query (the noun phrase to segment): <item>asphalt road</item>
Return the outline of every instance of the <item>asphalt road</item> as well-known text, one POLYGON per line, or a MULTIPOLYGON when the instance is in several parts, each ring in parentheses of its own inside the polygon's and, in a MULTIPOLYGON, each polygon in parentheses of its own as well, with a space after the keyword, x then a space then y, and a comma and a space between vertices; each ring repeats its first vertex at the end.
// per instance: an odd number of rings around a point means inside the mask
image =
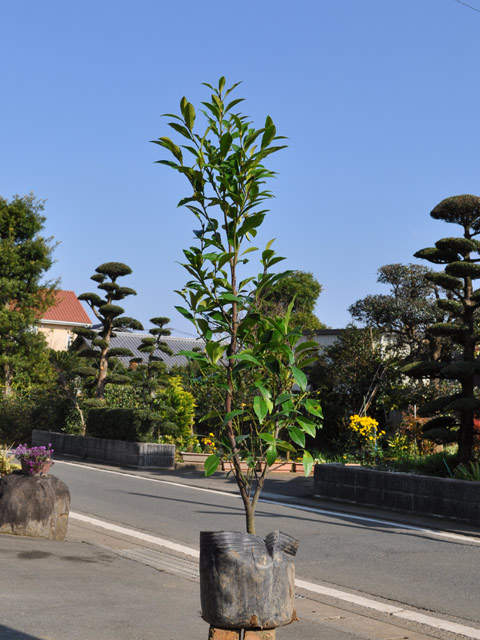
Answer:
MULTIPOLYGON (((339 589, 353 591, 368 597, 379 597, 400 605, 419 608, 467 624, 478 626, 480 622, 480 590, 478 577, 480 568, 480 544, 473 539, 455 540, 392 525, 353 520, 341 514, 331 515, 297 510, 293 507, 261 503, 257 511, 257 534, 262 536, 277 528, 299 539, 300 545, 296 563, 297 578, 339 589)), ((129 527, 196 548, 200 530, 244 530, 244 517, 241 501, 235 496, 220 492, 198 491, 195 487, 181 486, 118 473, 106 473, 98 469, 57 462, 53 472, 69 486, 72 497, 71 510, 129 527)))

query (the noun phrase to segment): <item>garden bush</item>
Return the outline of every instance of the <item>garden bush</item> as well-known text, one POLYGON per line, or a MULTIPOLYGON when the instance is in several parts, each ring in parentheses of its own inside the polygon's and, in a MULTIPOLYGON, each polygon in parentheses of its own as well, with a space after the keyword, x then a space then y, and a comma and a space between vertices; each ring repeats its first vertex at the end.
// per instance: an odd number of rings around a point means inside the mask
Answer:
POLYGON ((0 398, 0 441, 16 444, 30 441, 32 429, 39 429, 49 431, 60 431, 65 421, 70 408, 70 402, 63 396, 51 390, 37 389, 19 392, 15 392, 12 396, 0 398))
POLYGON ((153 413, 146 409, 126 409, 94 408, 89 411, 87 420, 86 435, 94 437, 135 442, 144 442, 153 441, 158 438, 159 420, 153 413))

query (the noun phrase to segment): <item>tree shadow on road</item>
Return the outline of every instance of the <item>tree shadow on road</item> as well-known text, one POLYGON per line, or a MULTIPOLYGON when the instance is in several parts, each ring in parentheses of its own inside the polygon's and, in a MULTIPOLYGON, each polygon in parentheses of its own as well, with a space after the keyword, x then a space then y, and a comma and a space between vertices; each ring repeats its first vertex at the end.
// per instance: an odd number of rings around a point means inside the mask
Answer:
POLYGON ((0 638, 3 640, 42 640, 40 637, 31 635, 0 624, 0 638))

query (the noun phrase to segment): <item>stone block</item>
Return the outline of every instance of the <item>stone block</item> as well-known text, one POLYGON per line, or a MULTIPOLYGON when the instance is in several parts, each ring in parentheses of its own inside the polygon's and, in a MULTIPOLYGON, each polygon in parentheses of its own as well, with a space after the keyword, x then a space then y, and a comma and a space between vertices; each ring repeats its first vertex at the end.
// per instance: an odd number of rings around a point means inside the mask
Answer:
POLYGON ((222 629, 216 627, 210 626, 208 640, 240 640, 241 636, 241 630, 222 629))
POLYGON ((275 640, 276 636, 275 629, 270 630, 245 630, 244 640, 275 640))
POLYGON ((56 477, 51 475, 39 476, 27 476, 17 472, 0 478, 0 533, 43 538, 54 540, 64 540, 66 535, 70 502, 70 494, 67 486, 56 477))

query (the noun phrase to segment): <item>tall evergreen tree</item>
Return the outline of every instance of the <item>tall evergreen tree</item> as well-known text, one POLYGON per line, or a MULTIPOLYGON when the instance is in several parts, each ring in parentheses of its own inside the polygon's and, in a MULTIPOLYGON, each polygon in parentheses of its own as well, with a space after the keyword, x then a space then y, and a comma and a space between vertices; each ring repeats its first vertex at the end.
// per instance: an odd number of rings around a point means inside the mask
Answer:
POLYGON ((294 299, 290 323, 290 327, 310 331, 326 328, 326 324, 322 324, 314 312, 316 302, 322 290, 322 286, 310 272, 296 270, 288 273, 275 284, 271 288, 265 295, 263 303, 265 313, 278 316, 285 315, 290 304, 294 299))
POLYGON ((141 323, 130 317, 122 316, 124 309, 115 303, 137 293, 132 289, 120 286, 117 282, 118 278, 132 273, 130 266, 117 262, 107 262, 96 268, 96 273, 91 276, 92 280, 98 283, 98 289, 105 292, 104 298, 95 293, 83 293, 77 298, 86 302, 102 326, 99 332, 85 328, 76 328, 75 333, 91 341, 91 348, 80 352, 82 356, 91 359, 92 365, 83 371, 84 374, 94 375, 95 398, 103 399, 106 382, 119 383, 130 381, 128 377, 109 374, 109 359, 120 356, 134 356, 129 349, 119 348, 111 348, 110 343, 115 334, 115 329, 143 329, 141 323))
POLYGON ((10 202, 0 196, 0 383, 3 395, 11 395, 16 375, 21 371, 34 371, 45 349, 45 342, 42 335, 36 335, 33 329, 36 319, 51 306, 56 283, 42 281, 43 276, 51 266, 53 246, 50 238, 45 238, 42 234, 46 218, 40 214, 44 207, 42 202, 37 200, 32 194, 24 197, 15 196, 10 202))
POLYGON ((448 346, 445 341, 428 334, 427 329, 431 325, 445 320, 448 314, 437 306, 436 301, 447 292, 426 277, 433 271, 425 266, 413 264, 406 265, 397 263, 382 266, 378 271, 377 282, 390 286, 390 293, 369 295, 350 306, 349 311, 354 319, 369 327, 377 329, 390 338, 393 353, 391 354, 396 360, 407 355, 411 358, 431 351, 433 359, 437 359, 448 346))
MULTIPOLYGON (((480 364, 476 359, 475 351, 480 338, 476 320, 478 310, 480 306, 480 288, 474 289, 474 281, 480 279, 480 241, 476 238, 480 233, 480 197, 469 195, 461 195, 448 198, 439 203, 430 214, 434 219, 460 225, 463 231, 462 237, 449 237, 438 240, 434 246, 416 252, 415 257, 425 259, 434 264, 445 265, 443 271, 429 273, 427 277, 431 282, 443 288, 448 294, 437 301, 439 308, 450 314, 450 321, 433 324, 428 330, 433 336, 448 337, 457 345, 457 357, 417 363, 407 369, 408 375, 427 376, 438 379, 458 381, 459 392, 440 397, 428 405, 428 410, 435 409, 458 416, 458 457, 460 462, 468 462, 472 455, 475 411, 480 410, 480 400, 478 396, 476 378, 480 372, 480 364)), ((425 429, 439 425, 439 420, 425 424, 425 429)))

